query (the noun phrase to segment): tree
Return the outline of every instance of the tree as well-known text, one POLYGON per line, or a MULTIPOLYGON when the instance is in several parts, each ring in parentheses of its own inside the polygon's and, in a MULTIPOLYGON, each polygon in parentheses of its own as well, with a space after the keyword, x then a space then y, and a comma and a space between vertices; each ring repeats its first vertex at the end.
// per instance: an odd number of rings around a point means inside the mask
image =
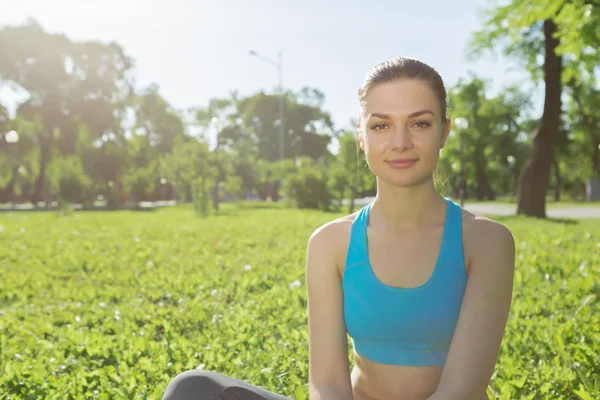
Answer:
POLYGON ((21 26, 7 27, 0 30, 0 79, 18 86, 29 94, 29 98, 17 108, 17 117, 33 122, 38 129, 37 138, 39 149, 39 171, 33 200, 38 201, 46 198, 46 167, 51 160, 56 143, 61 154, 72 154, 75 150, 82 125, 87 125, 95 139, 109 135, 117 136, 121 133, 120 124, 124 114, 124 108, 130 88, 127 72, 132 64, 117 44, 111 43, 107 45, 95 42, 73 43, 66 36, 46 33, 37 22, 31 20, 21 26))
POLYGON ((29 196, 33 190, 38 170, 39 154, 39 150, 36 140, 36 129, 33 122, 27 121, 20 118, 10 119, 7 112, 4 118, 0 117, 3 121, 0 122, 0 133, 6 133, 12 130, 16 131, 19 136, 18 142, 0 146, 0 203, 15 200, 19 197, 29 196))
POLYGON ((590 50, 594 52, 600 40, 598 29, 599 16, 598 7, 592 7, 594 1, 571 0, 567 1, 561 0, 540 1, 534 0, 513 0, 507 5, 497 7, 489 11, 484 29, 474 35, 470 48, 473 55, 478 56, 491 47, 500 45, 506 55, 514 56, 523 61, 535 82, 542 77, 544 82, 544 109, 539 125, 533 133, 531 152, 519 178, 519 188, 518 213, 531 216, 546 217, 545 198, 549 183, 554 154, 554 149, 559 132, 561 109, 562 79, 565 72, 564 58, 582 59, 590 50), (538 62, 543 55, 543 64, 538 62))
POLYGON ((47 164, 50 160, 56 131, 66 117, 63 110, 70 81, 69 75, 65 68, 70 49, 70 42, 65 36, 48 34, 34 21, 30 20, 22 26, 6 27, 0 30, 0 78, 5 81, 9 81, 25 90, 30 96, 27 101, 19 106, 17 112, 19 117, 32 121, 36 119, 39 121, 37 138, 40 148, 39 173, 37 179, 34 201, 38 201, 45 197, 45 173, 47 164))
POLYGON ((159 153, 170 153, 177 138, 184 134, 184 125, 180 116, 160 94, 158 85, 152 84, 141 93, 136 96, 134 104, 136 119, 136 124, 133 129, 137 133, 144 136, 152 146, 156 148, 159 153))
POLYGON ((211 162, 212 154, 207 143, 196 140, 185 140, 179 139, 176 143, 171 154, 164 156, 161 163, 161 170, 168 181, 173 182, 178 193, 187 200, 193 200, 196 195, 201 196, 203 201, 209 198, 210 189, 217 177, 218 172, 211 162))
POLYGON ((364 153, 359 149, 356 134, 355 132, 347 131, 338 137, 339 145, 339 152, 337 156, 330 166, 332 170, 330 177, 330 184, 333 188, 333 192, 337 194, 338 200, 348 199, 348 214, 354 213, 355 201, 359 194, 365 190, 368 183, 369 178, 374 178, 366 162, 364 153))
POLYGON ((530 98, 516 86, 505 87, 494 98, 487 95, 488 83, 471 73, 469 77, 461 80, 449 91, 450 106, 453 118, 465 118, 468 122, 468 127, 464 128, 455 125, 451 134, 454 138, 448 141, 442 153, 440 164, 440 169, 446 177, 451 177, 449 182, 455 192, 464 184, 467 191, 472 188, 476 198, 494 200, 498 192, 506 192, 506 183, 511 180, 509 157, 514 157, 516 162, 515 167, 520 168, 522 157, 518 148, 521 144, 520 134, 524 129, 523 125, 531 108, 530 98))
MULTIPOLYGON (((307 156, 316 159, 326 156, 328 152, 327 148, 334 130, 330 115, 322 110, 322 94, 318 91, 305 88, 297 95, 287 92, 285 110, 287 131, 284 140, 284 151, 286 159, 307 156)), ((278 95, 268 95, 261 92, 252 96, 240 99, 237 108, 244 127, 252 128, 247 131, 256 134, 258 157, 270 161, 279 160, 279 131, 277 127, 277 119, 278 95)))
POLYGON ((592 169, 591 173, 596 177, 600 178, 600 91, 596 87, 596 83, 592 74, 586 78, 573 78, 569 82, 569 86, 572 101, 568 110, 573 122, 573 129, 579 130, 585 133, 585 136, 579 139, 588 145, 584 147, 590 150, 582 153, 587 154, 591 162, 592 169), (588 80, 582 82, 583 79, 588 80))

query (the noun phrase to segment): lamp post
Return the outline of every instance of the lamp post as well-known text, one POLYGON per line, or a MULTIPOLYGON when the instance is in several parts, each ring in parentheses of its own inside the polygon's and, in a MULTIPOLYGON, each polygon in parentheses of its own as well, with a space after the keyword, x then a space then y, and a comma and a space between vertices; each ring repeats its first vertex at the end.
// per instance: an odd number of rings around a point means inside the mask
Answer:
POLYGON ((284 106, 283 92, 282 81, 282 53, 283 52, 279 51, 278 56, 278 60, 279 61, 275 62, 261 55, 253 50, 248 51, 252 56, 256 57, 273 66, 278 69, 278 80, 279 102, 278 112, 279 116, 278 122, 279 132, 279 156, 282 161, 284 158, 284 124, 283 106, 284 106))
POLYGON ((461 186, 460 191, 461 207, 463 207, 465 200, 466 190, 465 163, 465 148, 464 131, 469 127, 468 121, 463 117, 459 117, 454 120, 455 124, 459 130, 460 140, 460 150, 461 148, 460 164, 461 186))

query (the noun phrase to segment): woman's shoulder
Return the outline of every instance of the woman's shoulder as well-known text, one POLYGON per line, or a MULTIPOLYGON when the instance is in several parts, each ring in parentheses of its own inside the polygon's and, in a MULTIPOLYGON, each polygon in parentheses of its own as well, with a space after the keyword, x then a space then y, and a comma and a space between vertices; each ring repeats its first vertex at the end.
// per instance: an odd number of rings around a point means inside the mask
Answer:
POLYGON ((337 266, 340 273, 342 273, 342 269, 345 262, 346 252, 349 244, 352 225, 360 210, 358 211, 338 218, 330 221, 320 226, 313 231, 308 240, 308 251, 313 257, 317 257, 321 259, 328 259, 334 261, 337 266))
POLYGON ((462 209, 463 223, 463 237, 465 253, 468 264, 473 264, 473 260, 484 262, 488 257, 492 257, 500 252, 510 256, 515 252, 515 244, 513 235, 507 226, 497 221, 477 214, 464 209, 462 209))
POLYGON ((463 223, 463 236, 471 240, 478 241, 494 241, 512 239, 512 233, 504 224, 489 218, 480 215, 462 208, 461 208, 463 223))
POLYGON ((314 230, 309 238, 309 243, 330 243, 333 241, 337 242, 340 239, 345 239, 346 243, 349 239, 350 233, 353 223, 358 215, 361 211, 361 208, 359 210, 330 221, 320 226, 314 230))

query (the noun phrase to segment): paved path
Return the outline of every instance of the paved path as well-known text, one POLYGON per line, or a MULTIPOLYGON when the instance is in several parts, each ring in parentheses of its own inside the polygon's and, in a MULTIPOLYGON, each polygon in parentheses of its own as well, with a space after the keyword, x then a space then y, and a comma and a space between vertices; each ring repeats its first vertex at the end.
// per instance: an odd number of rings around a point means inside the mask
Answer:
MULTIPOLYGON (((577 219, 600 218, 600 204, 597 206, 589 206, 587 205, 579 207, 575 206, 553 207, 547 204, 546 213, 549 218, 572 218, 577 219)), ((496 215, 505 216, 516 215, 517 205, 502 204, 478 203, 469 204, 467 201, 464 208, 472 212, 482 215, 496 215)), ((368 203, 373 198, 365 198, 356 200, 356 206, 361 206, 368 203)))
MULTIPOLYGON (((600 218, 600 206, 565 207, 560 207, 552 208, 552 206, 546 206, 546 215, 551 218, 573 218, 577 219, 600 218)), ((472 212, 483 215, 515 215, 517 207, 516 205, 493 204, 470 204, 466 203, 464 208, 472 212)))

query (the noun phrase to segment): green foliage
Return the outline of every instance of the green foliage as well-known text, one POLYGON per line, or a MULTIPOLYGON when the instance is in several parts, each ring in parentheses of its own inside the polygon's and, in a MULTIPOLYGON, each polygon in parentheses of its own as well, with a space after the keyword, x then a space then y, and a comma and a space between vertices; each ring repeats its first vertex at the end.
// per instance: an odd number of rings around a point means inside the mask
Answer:
POLYGON ((162 159, 161 168, 168 180, 173 183, 176 189, 184 199, 192 200, 192 192, 199 193, 199 188, 193 189, 194 185, 201 187, 210 186, 218 176, 218 171, 214 166, 212 159, 214 154, 210 152, 207 144, 196 140, 180 141, 174 146, 173 152, 162 159))
POLYGON ((48 171, 49 187, 52 194, 62 201, 82 203, 87 203, 92 185, 90 178, 85 174, 82 163, 80 158, 75 156, 69 156, 62 158, 55 157, 48 167, 48 171))
MULTIPOLYGON (((329 177, 329 187, 333 197, 340 202, 344 199, 349 199, 351 204, 359 195, 370 189, 374 188, 375 184, 375 179, 373 174, 369 168, 363 151, 359 149, 356 134, 355 132, 346 132, 338 137, 340 149, 338 154, 329 167, 330 172, 329 177)), ((354 211, 349 207, 348 214, 354 211)))
MULTIPOLYGON (((512 0, 502 6, 491 7, 485 11, 485 19, 482 29, 475 33, 469 43, 468 49, 469 55, 473 58, 481 57, 485 53, 498 47, 507 55, 524 64, 535 80, 542 79, 543 71, 539 56, 544 54, 544 38, 542 25, 545 20, 553 20, 557 27, 556 35, 560 40, 557 53, 575 61, 593 64, 597 57, 595 50, 600 42, 600 12, 597 6, 593 6, 593 1, 579 0, 512 0)), ((568 67, 564 72, 564 82, 568 81, 569 76, 576 71, 568 67)))
MULTIPOLYGON (((326 156, 328 152, 327 148, 334 130, 330 115, 322 109, 322 94, 318 90, 303 88, 298 94, 289 92, 285 94, 285 118, 284 151, 285 157, 301 157, 306 156, 316 159, 326 156)), ((252 138, 256 144, 256 153, 262 160, 275 161, 279 159, 279 143, 278 106, 279 98, 278 94, 268 95, 262 92, 239 100, 237 104, 237 116, 241 119, 244 129, 239 132, 245 137, 252 138)))
MULTIPOLYGON (((0 393, 6 398, 75 399, 91 397, 134 400, 160 398, 169 381, 182 371, 199 367, 238 378, 297 399, 307 399, 308 365, 308 342, 304 272, 306 241, 315 228, 338 216, 309 210, 243 209, 199 221, 190 206, 151 212, 76 213, 73 217, 58 218, 52 213, 17 213, 0 215, 0 258, 6 266, 0 269, 0 393)), ((513 231, 518 249, 513 302, 496 368, 488 393, 492 399, 583 399, 600 397, 600 361, 597 350, 600 323, 598 278, 600 261, 600 226, 592 220, 569 223, 511 218, 502 221, 513 231)))
POLYGON ((155 165, 151 165, 146 167, 138 167, 129 169, 123 178, 123 182, 125 190, 130 193, 134 201, 139 202, 144 201, 148 201, 151 194, 155 189, 158 178, 158 174, 155 165))
POLYGON ((243 200, 244 198, 245 191, 242 183, 242 179, 238 176, 232 174, 227 177, 225 182, 224 187, 225 192, 229 194, 234 200, 243 200))
POLYGON ((466 182, 467 190, 480 200, 487 199, 493 200, 498 193, 512 193, 515 181, 508 159, 511 156, 515 158, 515 172, 519 171, 525 161, 530 145, 525 139, 529 137, 531 101, 525 92, 514 86, 505 87, 494 98, 488 95, 488 82, 482 80, 474 74, 470 74, 469 79, 461 79, 449 92, 450 105, 452 109, 450 116, 455 122, 458 117, 467 119, 468 127, 462 129, 454 122, 450 136, 441 154, 439 162, 439 186, 447 192, 457 194, 463 175, 466 182))
POLYGON ((331 195, 328 189, 327 180, 324 169, 315 165, 308 159, 304 159, 299 162, 297 170, 284 178, 284 191, 286 199, 293 201, 298 208, 329 210, 331 199, 331 195))
POLYGON ((192 191, 193 207, 197 214, 203 217, 207 217, 210 212, 210 183, 205 179, 199 178, 195 178, 192 183, 192 191))

